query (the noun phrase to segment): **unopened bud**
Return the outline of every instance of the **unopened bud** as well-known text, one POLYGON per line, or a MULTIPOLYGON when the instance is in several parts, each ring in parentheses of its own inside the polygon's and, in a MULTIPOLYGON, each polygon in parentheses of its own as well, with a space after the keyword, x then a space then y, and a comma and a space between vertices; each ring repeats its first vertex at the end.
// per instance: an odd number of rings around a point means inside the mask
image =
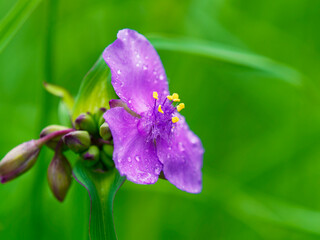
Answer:
POLYGON ((91 145, 88 150, 82 154, 82 158, 86 161, 84 161, 87 166, 92 166, 96 164, 99 160, 100 151, 98 147, 94 145, 91 145))
POLYGON ((109 126, 106 122, 104 123, 100 126, 99 133, 101 137, 105 140, 109 140, 111 137, 112 136, 111 133, 109 126))
POLYGON ((60 153, 62 152, 57 152, 51 162, 48 169, 47 176, 49 185, 52 192, 57 199, 61 202, 64 200, 67 193, 70 187, 71 183, 71 179, 72 169, 70 164, 63 154, 60 153))
POLYGON ((76 118, 75 123, 75 128, 79 130, 83 130, 87 131, 92 134, 96 134, 97 132, 97 125, 93 117, 90 113, 84 113, 86 114, 81 114, 80 116, 76 118))
POLYGON ((24 173, 32 167, 36 161, 38 156, 41 149, 42 144, 39 144, 38 140, 32 140, 21 144, 14 148, 8 153, 5 156, 0 163, 0 179, 1 183, 4 183, 15 178, 24 173))
MULTIPOLYGON (((42 138, 46 136, 55 132, 56 132, 68 129, 67 127, 58 125, 50 125, 43 129, 40 134, 40 138, 42 138)), ((58 143, 62 136, 60 135, 51 139, 47 142, 46 143, 47 146, 52 149, 55 150, 56 147, 58 143)))
POLYGON ((63 138, 62 138, 65 144, 66 144, 68 148, 77 153, 80 153, 88 149, 91 144, 91 141, 89 133, 86 131, 73 131, 75 132, 71 132, 63 136, 63 138))
POLYGON ((113 146, 109 145, 103 145, 102 149, 104 150, 102 152, 101 150, 100 156, 101 160, 103 163, 107 168, 110 168, 114 167, 114 161, 112 160, 113 146))

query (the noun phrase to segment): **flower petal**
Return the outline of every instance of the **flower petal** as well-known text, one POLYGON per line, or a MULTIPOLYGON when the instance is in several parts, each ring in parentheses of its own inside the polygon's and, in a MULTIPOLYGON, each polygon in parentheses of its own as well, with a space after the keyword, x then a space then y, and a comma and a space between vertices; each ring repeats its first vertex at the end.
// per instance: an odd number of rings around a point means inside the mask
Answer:
POLYGON ((156 51, 147 39, 142 35, 133 30, 125 29, 118 32, 117 36, 117 40, 106 48, 103 53, 103 57, 111 70, 112 76, 112 84, 117 94, 128 106, 132 110, 139 114, 148 110, 154 104, 153 91, 157 91, 161 97, 169 94, 168 89, 168 83, 166 79, 166 75, 160 59, 156 51))
POLYGON ((113 157, 115 164, 121 175, 125 175, 127 179, 135 183, 142 184, 152 184, 156 182, 162 169, 162 165, 159 161, 156 152, 155 146, 153 142, 147 142, 145 138, 138 132, 137 125, 139 120, 127 112, 124 108, 116 107, 108 110, 104 115, 104 117, 110 128, 114 142, 114 150, 113 157))
POLYGON ((204 151, 200 140, 189 128, 184 118, 180 114, 179 116, 180 121, 175 125, 173 138, 169 140, 164 139, 160 139, 157 142, 157 151, 159 159, 163 164, 163 171, 166 179, 180 189, 192 193, 200 193, 202 188, 202 175, 201 171, 204 151))

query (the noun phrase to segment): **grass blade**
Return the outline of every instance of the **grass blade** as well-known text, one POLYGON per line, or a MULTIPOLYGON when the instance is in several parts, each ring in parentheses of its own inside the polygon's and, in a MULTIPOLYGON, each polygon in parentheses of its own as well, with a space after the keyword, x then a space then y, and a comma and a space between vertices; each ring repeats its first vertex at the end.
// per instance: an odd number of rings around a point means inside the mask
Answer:
POLYGON ((1 53, 13 37, 28 18, 41 1, 42 0, 19 0, 13 7, 9 13, 1 20, 0 25, 0 53, 1 53))
POLYGON ((192 39, 186 38, 169 38, 155 35, 151 35, 148 39, 152 42, 156 49, 163 50, 179 52, 197 55, 238 65, 248 67, 255 69, 264 71, 273 75, 285 81, 294 85, 299 85, 301 82, 301 74, 297 71, 283 64, 277 62, 269 58, 245 51, 226 45, 218 43, 192 39))

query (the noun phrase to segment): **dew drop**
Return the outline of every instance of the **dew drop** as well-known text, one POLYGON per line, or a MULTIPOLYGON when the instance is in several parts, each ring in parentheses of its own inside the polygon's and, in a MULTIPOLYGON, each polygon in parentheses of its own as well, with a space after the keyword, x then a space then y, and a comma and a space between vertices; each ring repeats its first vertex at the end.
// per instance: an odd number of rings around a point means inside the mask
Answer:
POLYGON ((130 100, 127 102, 130 104, 133 102, 130 100))
POLYGON ((137 62, 136 67, 139 67, 141 65, 138 63, 137 62))
POLYGON ((163 80, 164 78, 165 77, 161 74, 159 77, 160 80, 163 80))
POLYGON ((167 154, 167 155, 168 160, 171 156, 170 154, 167 154))
POLYGON ((117 73, 118 74, 120 75, 121 74, 121 70, 118 70, 117 73))
POLYGON ((181 152, 185 151, 185 149, 181 141, 180 143, 179 141, 178 145, 179 149, 181 152))
POLYGON ((137 155, 135 158, 138 163, 140 161, 140 157, 137 155))
POLYGON ((168 150, 171 151, 173 149, 170 147, 168 147, 168 150))
POLYGON ((120 157, 118 160, 118 163, 121 163, 122 159, 120 157))
POLYGON ((158 73, 154 70, 153 73, 155 75, 158 73))
POLYGON ((161 170, 159 167, 156 167, 154 172, 155 172, 156 175, 160 174, 161 170))
POLYGON ((147 65, 143 65, 143 70, 147 70, 148 69, 147 65))
POLYGON ((131 162, 132 161, 131 157, 128 157, 128 162, 131 162))

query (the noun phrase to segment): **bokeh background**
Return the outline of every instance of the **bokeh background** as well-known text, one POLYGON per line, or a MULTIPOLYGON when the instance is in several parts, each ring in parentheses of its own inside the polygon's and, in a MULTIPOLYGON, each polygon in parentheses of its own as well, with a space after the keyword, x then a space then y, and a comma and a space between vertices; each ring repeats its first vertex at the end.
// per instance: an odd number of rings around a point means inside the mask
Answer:
MULTIPOLYGON (((183 112, 191 128, 202 139, 205 150, 203 173, 203 192, 198 195, 186 194, 162 179, 156 185, 144 186, 126 182, 116 196, 114 207, 115 223, 119 239, 305 239, 320 239, 320 233, 320 66, 320 2, 316 0, 163 0, 159 1, 109 0, 55 0, 2 0, 0 4, 0 80, 0 155, 4 156, 10 149, 22 142, 36 137, 45 125, 58 123, 57 107, 59 101, 45 92, 41 84, 45 80, 63 86, 76 95, 82 79, 106 46, 115 40, 117 31, 123 28, 132 28, 149 37, 158 50, 170 81, 170 90, 180 94, 187 107, 183 112)), ((88 198, 85 189, 74 181, 72 188, 63 204, 57 202, 49 190, 46 178, 46 171, 52 157, 52 152, 44 150, 33 170, 14 181, 0 186, 0 239, 87 239, 88 227, 88 198)))

